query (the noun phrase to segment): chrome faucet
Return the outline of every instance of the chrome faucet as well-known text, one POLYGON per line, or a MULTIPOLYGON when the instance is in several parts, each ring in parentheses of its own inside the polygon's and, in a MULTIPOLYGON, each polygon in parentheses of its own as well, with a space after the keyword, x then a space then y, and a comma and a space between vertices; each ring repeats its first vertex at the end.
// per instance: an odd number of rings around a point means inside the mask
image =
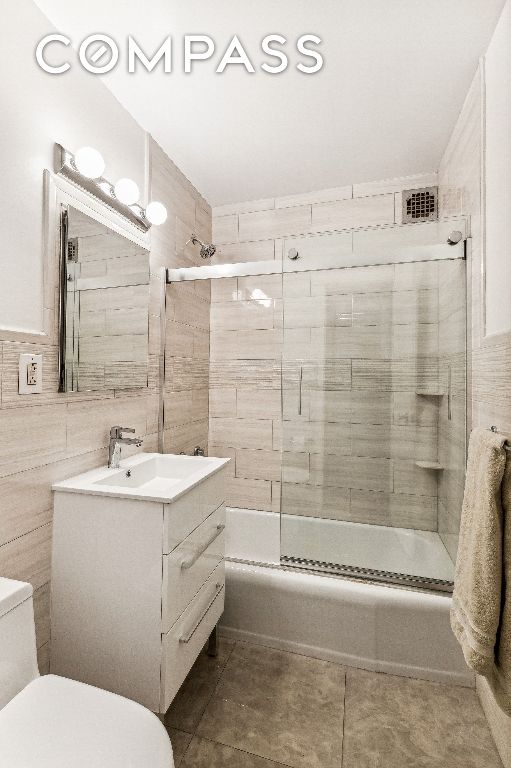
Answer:
POLYGON ((121 445, 135 445, 139 448, 142 444, 142 439, 137 437, 129 438, 123 436, 123 432, 134 433, 136 429, 117 426, 110 428, 109 454, 108 467, 111 468, 118 469, 121 456, 121 445))

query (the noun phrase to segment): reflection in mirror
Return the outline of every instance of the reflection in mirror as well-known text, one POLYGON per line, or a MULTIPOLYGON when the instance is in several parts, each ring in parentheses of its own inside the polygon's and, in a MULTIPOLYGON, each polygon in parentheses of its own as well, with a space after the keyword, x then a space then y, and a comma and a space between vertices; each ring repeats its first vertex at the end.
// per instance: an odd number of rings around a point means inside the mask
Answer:
POLYGON ((63 205, 61 213, 61 350, 60 391, 78 391, 143 387, 147 387, 148 351, 149 255, 147 250, 72 207, 63 205))

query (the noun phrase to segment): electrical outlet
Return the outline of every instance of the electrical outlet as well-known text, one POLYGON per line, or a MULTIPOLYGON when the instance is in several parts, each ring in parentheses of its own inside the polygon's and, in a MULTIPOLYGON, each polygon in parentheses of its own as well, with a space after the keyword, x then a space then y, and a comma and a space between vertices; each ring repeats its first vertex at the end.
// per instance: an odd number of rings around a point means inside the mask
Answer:
POLYGON ((21 354, 19 360, 19 394, 37 394, 42 392, 42 355, 21 354))
POLYGON ((32 362, 27 365, 27 385, 32 386, 37 385, 37 376, 38 362, 32 362))

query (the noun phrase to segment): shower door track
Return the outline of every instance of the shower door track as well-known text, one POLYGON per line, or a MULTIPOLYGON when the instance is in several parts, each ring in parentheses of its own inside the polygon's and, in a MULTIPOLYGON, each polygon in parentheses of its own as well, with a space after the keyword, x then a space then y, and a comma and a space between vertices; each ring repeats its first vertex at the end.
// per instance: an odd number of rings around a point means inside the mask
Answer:
POLYGON ((356 578, 366 581, 372 581, 409 587, 417 587, 451 594, 453 590, 453 582, 428 577, 416 576, 408 574, 395 573, 367 568, 324 562, 292 556, 282 555, 280 564, 303 570, 315 571, 327 574, 356 578))

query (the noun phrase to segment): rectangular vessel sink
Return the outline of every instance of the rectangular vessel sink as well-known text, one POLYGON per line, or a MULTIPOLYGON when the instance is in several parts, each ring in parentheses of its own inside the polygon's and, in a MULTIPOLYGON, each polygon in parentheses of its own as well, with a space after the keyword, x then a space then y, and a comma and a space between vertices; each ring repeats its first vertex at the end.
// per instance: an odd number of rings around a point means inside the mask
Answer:
POLYGON ((54 484, 53 490, 68 492, 165 502, 169 502, 175 499, 221 469, 230 460, 224 458, 202 457, 168 454, 142 453, 121 461, 119 469, 99 468, 77 476, 54 484))

